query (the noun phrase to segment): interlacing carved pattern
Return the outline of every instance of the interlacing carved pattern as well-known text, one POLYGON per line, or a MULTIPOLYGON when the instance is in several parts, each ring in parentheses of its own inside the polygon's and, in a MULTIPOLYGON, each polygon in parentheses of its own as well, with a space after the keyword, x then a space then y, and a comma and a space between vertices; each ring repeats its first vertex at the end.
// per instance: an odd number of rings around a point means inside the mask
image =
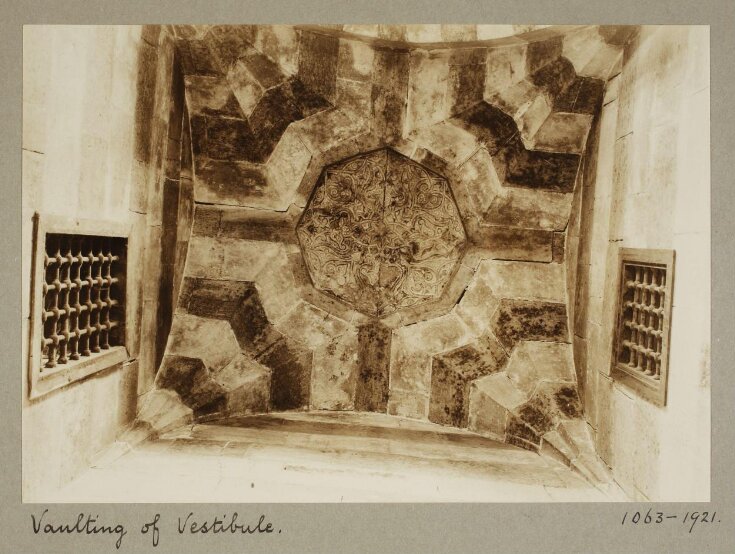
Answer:
POLYGON ((394 151, 386 148, 349 159, 325 168, 299 224, 297 231, 309 272, 316 288, 331 293, 352 305, 356 309, 371 316, 383 316, 418 303, 438 298, 454 271, 466 238, 447 180, 394 151))

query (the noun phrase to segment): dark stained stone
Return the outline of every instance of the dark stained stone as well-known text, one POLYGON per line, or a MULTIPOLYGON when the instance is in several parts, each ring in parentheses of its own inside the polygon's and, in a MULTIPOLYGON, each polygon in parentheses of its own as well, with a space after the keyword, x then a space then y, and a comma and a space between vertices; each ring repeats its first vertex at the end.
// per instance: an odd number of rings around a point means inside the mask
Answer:
POLYGON ((210 279, 186 277, 183 282, 179 304, 182 309, 187 313, 201 317, 225 320, 229 321, 240 307, 242 300, 248 296, 254 289, 254 284, 250 282, 229 281, 210 279))
POLYGON ((205 236, 214 237, 218 235, 222 210, 216 207, 206 205, 198 204, 195 210, 194 219, 192 229, 192 235, 197 236, 205 236))
POLYGON ((249 162, 243 162, 224 160, 207 160, 197 163, 196 169, 198 186, 207 189, 208 201, 226 204, 243 204, 246 197, 256 197, 263 196, 268 186, 267 176, 264 169, 249 162))
POLYGON ((521 340, 568 342, 566 304, 540 301, 511 299, 503 299, 494 317, 492 328, 495 335, 508 350, 521 340))
POLYGON ((243 31, 242 26, 216 25, 211 28, 208 35, 211 39, 212 48, 217 54, 224 67, 230 67, 237 59, 241 57, 248 47, 252 46, 247 39, 249 37, 243 31))
POLYGON ((224 105, 217 109, 205 107, 201 110, 202 114, 210 116, 225 116, 231 118, 243 119, 243 114, 240 105, 233 93, 230 93, 224 105))
POLYGON ((495 156, 498 151, 511 140, 520 141, 517 126, 513 118, 503 112, 498 108, 485 102, 480 102, 461 113, 453 119, 458 125, 474 135, 481 144, 487 149, 491 156, 495 156))
POLYGON ((302 112, 291 92, 291 87, 289 83, 283 83, 266 91, 253 110, 249 118, 250 126, 257 140, 262 156, 261 161, 265 160, 275 147, 289 124, 302 118, 302 112))
POLYGON ((373 66, 373 85, 371 94, 372 112, 376 132, 387 142, 394 142, 401 139, 406 110, 408 87, 409 63, 409 55, 405 52, 385 49, 375 50, 373 66))
POLYGON ((473 343, 434 357, 432 364, 431 389, 429 412, 429 420, 436 423, 467 428, 470 390, 470 386, 475 379, 499 371, 506 364, 507 356, 502 346, 494 337, 486 336, 473 343))
POLYGON ((547 190, 558 192, 570 192, 574 191, 574 186, 580 161, 580 156, 576 154, 543 152, 544 151, 525 150, 522 145, 515 147, 509 146, 503 149, 502 157, 506 162, 505 184, 527 188, 547 190))
POLYGON ((227 401, 227 410, 228 414, 256 413, 268 412, 269 408, 269 402, 270 386, 268 378, 265 376, 256 383, 249 383, 227 393, 226 397, 227 401))
POLYGON ((571 419, 581 417, 582 413, 579 396, 575 388, 571 386, 563 386, 558 388, 554 394, 554 399, 557 407, 564 416, 571 419))
POLYGON ((536 399, 523 405, 519 410, 519 416, 523 421, 540 435, 552 429, 554 423, 547 413, 545 406, 536 399))
POLYGON ((527 73, 531 74, 558 58, 562 53, 562 36, 558 36, 545 40, 541 40, 530 42, 527 47, 526 60, 527 73))
POLYGON ((575 102, 573 112, 596 115, 599 111, 601 107, 604 94, 604 81, 598 79, 587 77, 581 78, 580 89, 575 102))
POLYGON ((565 232, 554 232, 553 236, 552 245, 552 261, 555 263, 563 263, 564 259, 565 249, 565 232))
POLYGON ((176 42, 182 66, 182 69, 185 75, 218 75, 222 73, 220 66, 210 49, 207 43, 203 40, 191 39, 193 40, 183 39, 176 42))
POLYGON ((484 251, 488 257, 494 259, 528 261, 551 262, 552 258, 553 233, 552 231, 500 226, 479 226, 471 238, 473 244, 484 251))
POLYGON ((391 330, 378 322, 374 322, 360 327, 358 331, 358 377, 355 395, 355 411, 386 412, 389 393, 389 373, 391 338, 392 334, 391 330))
POLYGON ((264 146, 254 132, 248 120, 226 117, 206 117, 206 153, 209 158, 215 160, 239 160, 255 162, 262 162, 267 158, 266 150, 269 154, 268 148, 272 149, 272 145, 264 146))
POLYGON ((152 132, 153 114, 157 73, 158 53, 157 49, 142 41, 138 49, 138 70, 136 80, 137 95, 135 109, 135 139, 134 146, 135 158, 144 163, 150 160, 150 148, 152 132))
POLYGON ((288 243, 293 243, 297 242, 295 230, 296 222, 292 215, 284 212, 274 212, 259 210, 223 210, 219 226, 220 237, 288 243))
POLYGON ((570 61, 565 58, 560 57, 542 67, 531 75, 530 79, 534 84, 547 92, 553 99, 561 94, 575 82, 576 74, 574 67, 570 61))
POLYGON ((574 105, 578 95, 583 79, 582 77, 575 77, 574 81, 560 94, 554 98, 553 110, 557 112, 574 112, 574 105))
POLYGON ((284 338, 275 343, 271 348, 259 356, 257 361, 272 370, 270 399, 272 408, 276 410, 305 409, 309 404, 312 361, 312 353, 304 348, 298 346, 284 338))
POLYGON ((482 102, 484 93, 485 83, 485 75, 486 67, 483 59, 483 63, 462 65, 450 65, 449 78, 449 88, 451 97, 454 101, 454 105, 452 109, 452 113, 458 113, 463 111, 470 107, 482 102))
POLYGON ((286 78, 278 65, 263 54, 252 48, 247 48, 242 54, 240 60, 260 84, 263 88, 267 89, 282 83, 286 78))
POLYGON ((305 86, 298 78, 290 78, 285 85, 290 89, 290 93, 293 98, 295 103, 299 110, 300 118, 304 118, 329 108, 333 106, 326 99, 305 86))
POLYGON ((192 152, 196 156, 206 154, 207 149, 206 120, 205 116, 193 114, 190 119, 192 152))
POLYGON ((575 386, 569 384, 544 382, 539 384, 532 397, 518 409, 518 418, 540 436, 556 427, 560 421, 581 417, 582 410, 578 394, 575 386))
POLYGON ((455 48, 450 51, 449 64, 452 65, 464 65, 475 66, 486 63, 487 53, 487 48, 483 47, 470 47, 468 48, 455 48))
POLYGON ((230 318, 231 326, 241 348, 255 356, 259 355, 283 336, 273 328, 268 319, 255 286, 251 286, 246 290, 241 299, 239 305, 230 318))
POLYGON ((161 31, 161 25, 143 25, 141 32, 141 39, 150 45, 156 47, 158 44, 161 31))
POLYGON ((227 415, 227 395, 222 394, 206 404, 198 407, 194 411, 194 418, 198 421, 206 421, 223 417, 227 415))
POLYGON ((520 419, 512 416, 506 429, 506 434, 505 441, 510 444, 532 451, 537 451, 540 445, 540 436, 520 419))
POLYGON ((330 102, 334 102, 336 98, 336 79, 339 45, 338 37, 329 36, 301 30, 299 41, 299 53, 298 72, 299 78, 305 86, 312 90, 330 102))
POLYGON ((181 356, 173 356, 169 355, 164 357, 161 369, 156 378, 156 383, 159 388, 175 391, 181 398, 183 403, 194 410, 206 405, 220 398, 225 392, 222 387, 213 381, 203 361, 197 358, 192 358, 181 356))

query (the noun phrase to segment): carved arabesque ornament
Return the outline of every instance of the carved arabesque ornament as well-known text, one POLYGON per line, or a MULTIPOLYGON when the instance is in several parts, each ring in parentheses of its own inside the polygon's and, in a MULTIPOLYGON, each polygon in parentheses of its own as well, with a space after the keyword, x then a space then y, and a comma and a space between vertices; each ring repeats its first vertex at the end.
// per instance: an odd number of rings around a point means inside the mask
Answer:
POLYGON ((381 317, 401 309, 439 298, 452 275, 461 256, 466 237, 459 213, 446 179, 388 147, 353 157, 325 167, 316 185, 309 202, 297 226, 297 233, 312 282, 317 289, 332 294, 367 315, 381 317))

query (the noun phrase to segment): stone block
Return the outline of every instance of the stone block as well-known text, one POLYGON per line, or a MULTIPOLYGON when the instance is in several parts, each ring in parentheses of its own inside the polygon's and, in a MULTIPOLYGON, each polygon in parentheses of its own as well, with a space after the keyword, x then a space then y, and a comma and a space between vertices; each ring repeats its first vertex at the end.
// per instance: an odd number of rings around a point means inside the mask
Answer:
POLYGON ((160 389, 167 389, 175 391, 179 396, 184 404, 195 411, 222 398, 226 389, 212 378, 204 362, 200 358, 169 354, 164 356, 161 368, 156 378, 156 386, 160 389))
POLYGON ((269 387, 270 370, 256 361, 251 357, 245 354, 240 354, 226 366, 219 370, 211 373, 211 379, 226 391, 228 398, 228 403, 232 398, 232 394, 236 395, 240 405, 243 409, 247 409, 247 402, 253 402, 252 407, 263 408, 259 411, 266 411, 269 387), (250 396, 245 392, 249 389, 252 394, 250 396), (263 399, 266 401, 261 403, 259 399, 263 399))
POLYGON ((533 139, 533 148, 549 152, 572 153, 580 154, 584 152, 588 134, 591 128, 593 116, 588 114, 552 112, 538 130, 533 139))
POLYGON ((562 303, 566 302, 566 297, 563 266, 556 264, 542 264, 530 262, 515 261, 485 260, 478 267, 477 272, 491 287, 496 297, 506 299, 506 298, 531 299, 562 303))
POLYGON ((518 44, 516 45, 511 45, 500 48, 489 48, 487 52, 486 64, 485 95, 486 99, 498 92, 516 83, 525 77, 526 73, 526 44, 518 44))
POLYGON ((186 274, 192 277, 209 278, 216 278, 220 277, 223 264, 224 264, 224 248, 222 243, 217 239, 212 237, 196 236, 192 236, 189 245, 187 256, 186 274))
POLYGON ((494 314, 492 326, 493 332, 503 345, 508 349, 512 348, 519 340, 532 340, 562 342, 568 342, 568 336, 566 306, 562 303, 528 300, 504 299, 494 314))
POLYGON ((469 415, 468 426, 470 430, 483 434, 488 434, 503 440, 509 423, 514 411, 527 400, 527 396, 520 390, 516 388, 504 372, 500 372, 480 378, 473 383, 470 394, 469 415))
POLYGON ((399 140, 403 137, 404 122, 406 115, 406 102, 408 90, 409 70, 409 58, 408 53, 391 50, 376 50, 373 66, 372 111, 372 128, 388 143, 399 140))
POLYGON ((531 74, 529 78, 531 82, 545 92, 551 100, 553 105, 554 99, 564 93, 576 80, 576 73, 573 64, 568 60, 562 57, 559 57, 531 74))
POLYGON ((155 432, 162 433, 175 426, 184 424, 192 419, 193 413, 192 409, 184 404, 176 392, 170 390, 154 389, 146 394, 141 398, 140 407, 137 416, 137 421, 148 425, 155 432))
POLYGON ((310 350, 324 346, 334 338, 342 334, 347 328, 347 323, 320 309, 306 302, 302 301, 293 306, 289 313, 277 323, 276 328, 282 333, 300 343, 310 350))
POLYGON ((501 193, 494 197, 484 216, 484 222, 491 225, 501 225, 531 229, 562 230, 566 228, 568 222, 572 200, 572 194, 526 189, 505 188, 501 193))
POLYGON ((470 210, 473 215, 480 216, 486 213, 496 197, 503 189, 491 157, 485 148, 480 148, 455 171, 459 187, 455 187, 455 194, 461 192, 466 195, 470 202, 470 210))
POLYGON ((342 334, 333 338, 323 346, 314 350, 311 383, 310 408, 317 410, 350 410, 355 409, 355 391, 358 378, 358 336, 356 328, 350 327, 342 334))
POLYGON ((278 209, 286 209, 290 203, 291 198, 298 188, 307 170, 311 157, 311 153, 299 138, 297 130, 289 126, 279 138, 279 142, 271 154, 267 164, 268 179, 281 193, 284 198, 278 209))
POLYGON ((468 413, 471 383, 476 379, 501 370, 506 360, 506 354, 499 342, 493 336, 485 336, 473 343, 434 357, 432 365, 429 420, 437 423, 459 427, 466 427, 468 423, 468 413))
POLYGON ((563 47, 561 36, 553 36, 540 40, 533 40, 528 44, 526 52, 526 68, 528 73, 533 73, 561 56, 563 47))
POLYGON ((339 46, 337 72, 337 77, 343 79, 368 82, 370 81, 373 67, 374 55, 373 49, 366 43, 361 41, 346 39, 340 39, 339 46))
MULTIPOLYGON (((447 105, 451 114, 459 113, 476 104, 483 100, 485 85, 485 77, 486 67, 484 63, 462 64, 455 64, 453 59, 449 67, 449 71, 447 87, 447 105)), ((484 54, 484 49, 478 49, 478 51, 484 54)))
POLYGON ((291 340, 285 338, 275 343, 271 348, 258 357, 258 362, 271 369, 271 382, 270 397, 271 407, 275 410, 303 409, 309 405, 312 364, 312 353, 291 340))
POLYGON ((240 110, 244 117, 249 117, 260 100, 265 90, 261 84, 246 65, 241 61, 237 61, 228 72, 227 77, 228 87, 231 94, 233 94, 239 104, 240 110))
POLYGON ((495 296, 489 282, 483 276, 476 272, 469 284, 466 288, 460 300, 453 310, 462 320, 473 333, 479 336, 486 331, 490 323, 491 316, 497 306, 499 301, 495 296))
POLYGON ((550 262, 552 258, 552 246, 553 232, 544 230, 525 229, 521 228, 501 226, 480 226, 472 240, 472 250, 465 255, 466 260, 473 249, 479 257, 503 260, 512 260, 542 262, 550 262))
POLYGON ((298 72, 299 40, 298 32, 292 25, 259 25, 255 27, 255 33, 253 44, 255 48, 262 52, 271 59, 277 62, 281 69, 288 75, 294 75, 298 72))
POLYGON ((299 50, 298 73, 299 78, 305 85, 330 102, 334 103, 336 95, 336 82, 339 48, 339 39, 333 36, 323 35, 307 31, 301 31, 299 39, 299 50))
MULTIPOLYGON (((285 256, 284 245, 274 242, 255 240, 225 239, 217 239, 223 251, 223 260, 221 266, 221 274, 223 278, 241 281, 254 281, 261 272, 268 272, 270 265, 279 263, 285 256)), ((224 222, 222 227, 233 233, 244 233, 245 229, 237 222, 229 220, 228 224, 224 222)), ((263 228, 257 231, 262 232, 263 228)))
POLYGON ((188 314, 176 314, 173 319, 167 347, 166 355, 201 359, 209 370, 219 370, 231 362, 233 358, 239 354, 240 350, 236 337, 230 325, 227 321, 206 318, 188 314))
POLYGON ((531 428, 540 436, 556 427, 562 421, 581 417, 582 409, 575 386, 569 384, 549 383, 541 383, 536 389, 532 397, 517 410, 518 418, 531 428))
POLYGON ((447 116, 445 101, 449 76, 448 56, 420 50, 410 52, 409 69, 410 73, 407 100, 408 104, 405 128, 406 135, 414 131, 440 122, 447 116))
POLYGON ((285 81, 287 77, 276 63, 267 56, 252 47, 247 47, 240 52, 239 60, 247 69, 251 75, 255 78, 262 88, 266 90, 277 86, 285 81))
POLYGON ((361 411, 386 412, 389 395, 389 380, 391 352, 391 330, 378 322, 360 326, 358 333, 358 370, 354 404, 356 410, 361 411))
POLYGON ((541 383, 545 381, 574 383, 576 380, 574 363, 571 344, 567 343, 523 341, 518 344, 511 354, 506 370, 509 379, 521 390, 527 395, 531 395, 536 387, 541 383))
MULTIPOLYGON (((560 264, 564 263, 565 257, 565 246, 566 236, 565 232, 554 232, 552 242, 552 262, 560 264)), ((570 256, 570 259, 574 259, 574 258, 570 256)))
POLYGON ((428 396, 414 391, 408 391, 398 390, 391 388, 390 392, 390 396, 387 409, 389 414, 402 417, 425 420, 427 417, 429 400, 428 396))
POLYGON ((448 121, 443 121, 437 124, 415 131, 411 138, 419 145, 443 159, 450 165, 457 166, 468 159, 475 151, 478 146, 475 138, 471 133, 448 121))

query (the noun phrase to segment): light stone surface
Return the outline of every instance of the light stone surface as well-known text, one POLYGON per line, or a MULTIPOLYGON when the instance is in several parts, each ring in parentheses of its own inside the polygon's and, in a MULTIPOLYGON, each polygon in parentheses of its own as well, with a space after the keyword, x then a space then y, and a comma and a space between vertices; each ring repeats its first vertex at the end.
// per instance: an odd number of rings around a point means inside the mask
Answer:
POLYGON ((572 194, 517 188, 507 188, 500 194, 495 196, 484 217, 486 222, 490 224, 515 226, 525 228, 537 228, 551 230, 564 230, 569 220, 572 198, 572 194))
POLYGON ((564 303, 566 299, 564 280, 564 268, 562 264, 549 264, 494 260, 484 260, 478 267, 477 271, 492 288, 497 298, 512 298, 541 300, 564 303))
POLYGON ((310 349, 317 349, 325 346, 332 340, 346 331, 348 323, 304 301, 300 301, 276 324, 276 328, 284 334, 294 339, 310 349))
POLYGON ((201 359, 210 370, 219 370, 229 364, 241 351, 235 335, 228 321, 205 318, 188 314, 175 314, 173 320, 167 347, 167 354, 177 355, 201 359))
POLYGON ((330 341, 315 349, 313 358, 310 403, 310 408, 318 410, 349 410, 354 408, 354 397, 357 378, 358 357, 357 330, 351 326, 340 335, 333 337, 330 341))
POLYGON ((531 396, 537 384, 541 381, 575 382, 574 364, 571 343, 561 343, 534 341, 522 341, 516 346, 511 355, 506 370, 509 379, 522 391, 531 396))

